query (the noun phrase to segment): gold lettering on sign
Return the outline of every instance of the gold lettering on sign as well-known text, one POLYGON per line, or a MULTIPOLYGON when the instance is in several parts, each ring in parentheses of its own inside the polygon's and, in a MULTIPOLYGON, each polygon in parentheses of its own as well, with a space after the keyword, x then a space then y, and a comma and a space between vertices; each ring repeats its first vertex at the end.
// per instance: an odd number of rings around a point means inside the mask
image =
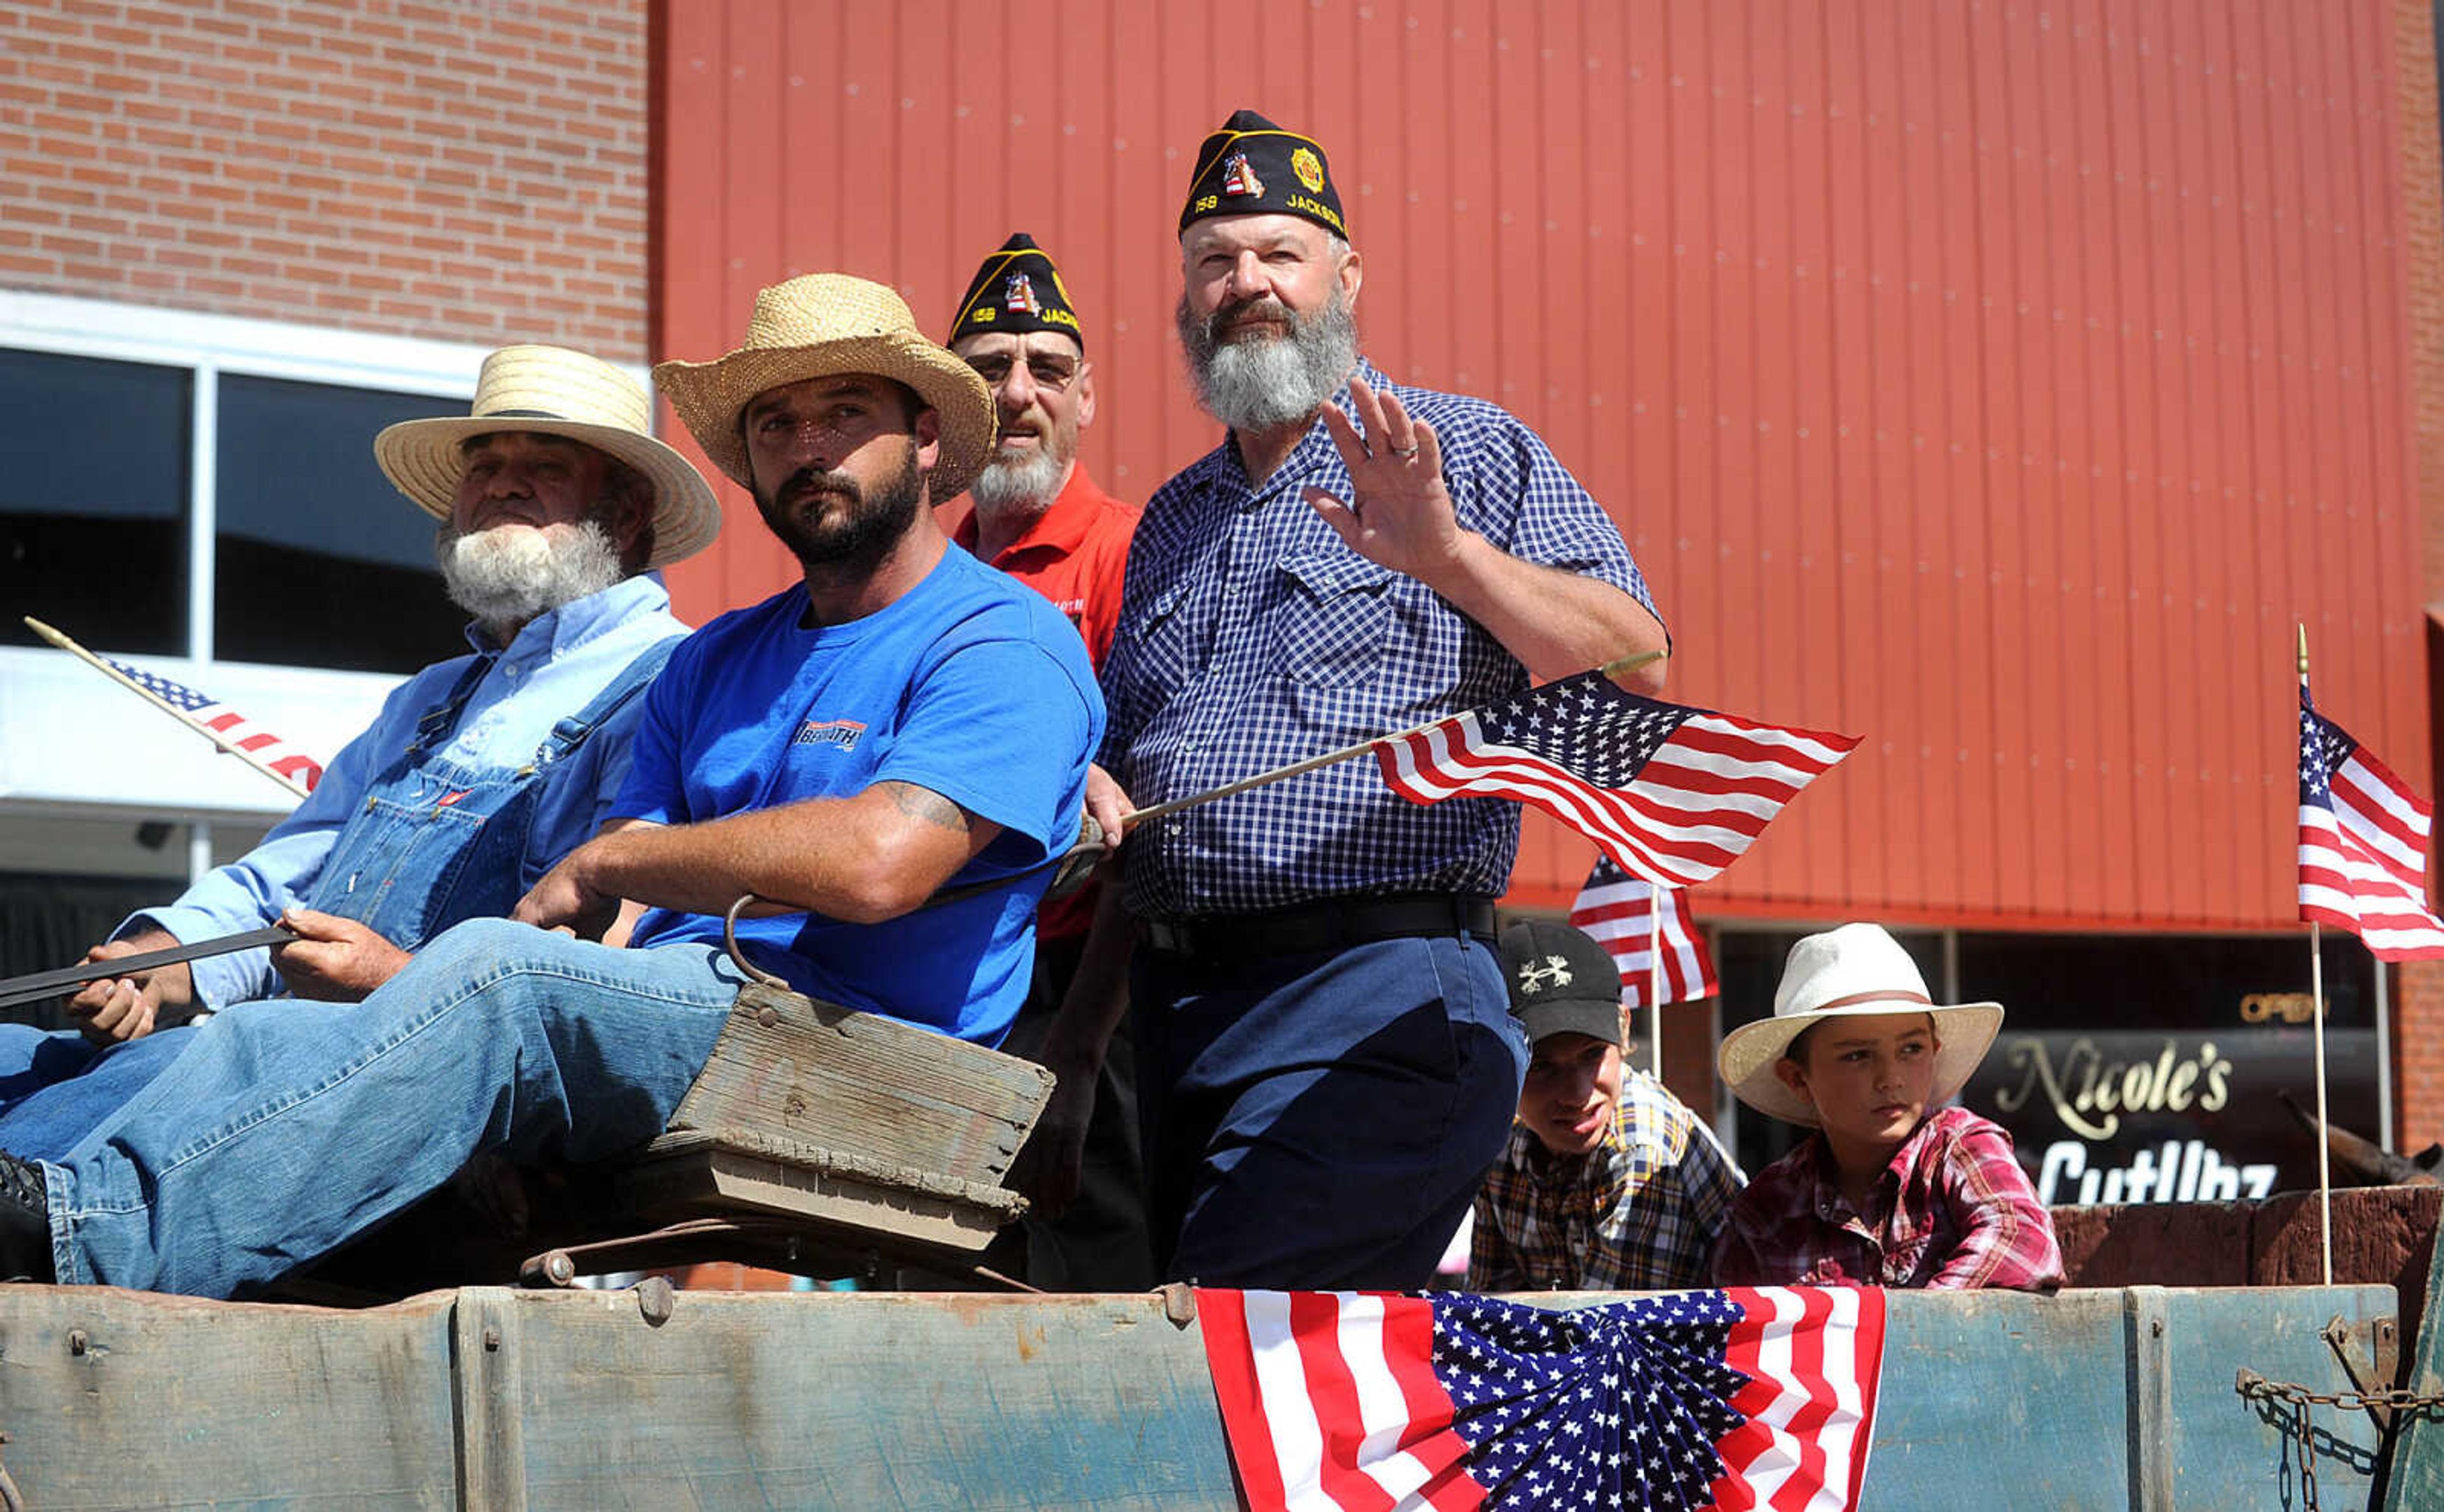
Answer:
POLYGON ((2313 995, 2303 993, 2252 993, 2244 996, 2239 1003, 2239 1015, 2242 1023, 2256 1023, 2277 1017, 2291 1024, 2308 1023, 2316 1015, 2313 995))
POLYGON ((2219 1056, 2213 1042, 2201 1042, 2194 1056, 2183 1057, 2175 1042, 2166 1038, 2155 1057, 2109 1060, 2088 1037, 2076 1038, 2064 1049, 2058 1065, 2044 1040, 2031 1036, 2011 1040, 2005 1048, 2004 1062, 2019 1079, 1996 1092, 1997 1109, 2006 1114, 2018 1113, 2042 1093, 2060 1122, 2087 1140, 2110 1140, 2120 1129, 2121 1114, 2220 1110, 2229 1100, 2232 1062, 2219 1056))

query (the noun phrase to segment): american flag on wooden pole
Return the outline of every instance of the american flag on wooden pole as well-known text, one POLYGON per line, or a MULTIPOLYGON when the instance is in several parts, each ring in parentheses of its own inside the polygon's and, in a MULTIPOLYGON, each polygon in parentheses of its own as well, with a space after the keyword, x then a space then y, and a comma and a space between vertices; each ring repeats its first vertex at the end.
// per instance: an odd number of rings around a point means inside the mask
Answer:
POLYGON ((1603 946, 1622 973, 1625 1008, 1698 1000, 1715 995, 1719 990, 1711 955, 1679 890, 1657 887, 1625 873, 1607 857, 1599 857, 1570 910, 1569 922, 1603 946))
POLYGON ((306 797, 324 772, 321 763, 290 747, 282 737, 256 726, 233 709, 168 677, 91 652, 62 632, 28 615, 22 621, 47 642, 72 655, 187 725, 227 754, 232 755, 301 798, 306 797))
POLYGON ((1538 807, 1589 837, 1625 871, 1676 888, 1708 881, 1738 857, 1802 787, 1843 758, 1859 738, 1773 726, 1629 694, 1597 668, 1379 741, 1374 751, 1391 788, 1421 805, 1462 795, 1507 797, 1538 807))
POLYGON ((213 698, 164 675, 104 657, 107 665, 139 690, 148 693, 233 754, 240 755, 306 797, 324 772, 322 764, 290 747, 284 738, 252 723, 245 715, 213 698))
POLYGON ((1721 1508, 1723 1512, 1840 1512, 1858 1505, 1870 1443, 1884 1333, 1884 1293, 1875 1288, 1760 1288, 1672 1293, 1565 1312, 1484 1296, 1198 1291, 1196 1315, 1234 1463, 1250 1512, 1353 1512, 1357 1509, 1721 1508))
POLYGON ((2444 957, 2444 923, 2426 904, 2427 850, 2432 827, 2432 806, 2345 731, 2316 711, 2304 675, 2300 690, 2300 783, 2298 834, 2298 900, 2302 920, 2334 924, 2356 932, 2377 957, 2391 961, 2444 957))

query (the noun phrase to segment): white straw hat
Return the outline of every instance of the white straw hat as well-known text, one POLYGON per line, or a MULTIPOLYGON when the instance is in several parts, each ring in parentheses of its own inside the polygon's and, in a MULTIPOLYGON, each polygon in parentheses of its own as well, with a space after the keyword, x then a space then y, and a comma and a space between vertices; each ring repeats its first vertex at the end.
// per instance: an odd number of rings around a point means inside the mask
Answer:
POLYGON ((886 286, 847 274, 806 274, 759 291, 743 345, 720 359, 705 362, 665 361, 654 368, 653 378, 710 460, 729 477, 752 490, 752 477, 739 419, 749 402, 761 393, 810 378, 854 373, 882 377, 906 384, 939 416, 939 453, 929 477, 931 501, 942 504, 965 490, 986 460, 998 425, 991 391, 971 366, 923 335, 903 300, 886 286))
POLYGON ((519 432, 565 437, 594 447, 633 468, 647 480, 653 494, 654 547, 646 566, 659 568, 710 545, 720 526, 719 507, 710 486, 687 458, 651 434, 652 398, 646 389, 620 369, 587 354, 552 345, 522 344, 500 348, 485 358, 469 417, 435 417, 397 423, 378 433, 374 445, 377 463, 399 490, 429 514, 447 521, 465 473, 464 442, 480 434, 519 432))
POLYGON ((1956 1096, 1990 1048, 2005 1015, 2001 1005, 1991 1002, 1954 1005, 1934 1005, 1914 959, 1882 927, 1861 923, 1805 937, 1793 945, 1778 987, 1772 1017, 1738 1026, 1726 1036, 1718 1053, 1718 1069, 1726 1084, 1749 1106, 1786 1121, 1812 1126, 1821 1122, 1809 1102, 1782 1082, 1773 1069, 1801 1033, 1826 1019, 1923 1011, 1932 1014, 1938 1049, 1929 1106, 1939 1106, 1956 1096))

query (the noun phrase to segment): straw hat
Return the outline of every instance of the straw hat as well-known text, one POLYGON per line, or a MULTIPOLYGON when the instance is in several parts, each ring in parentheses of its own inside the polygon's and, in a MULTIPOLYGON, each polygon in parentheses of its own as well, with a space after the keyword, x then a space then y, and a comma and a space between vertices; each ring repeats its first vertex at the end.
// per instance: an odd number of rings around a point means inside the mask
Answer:
POLYGON ((654 378, 707 455, 726 475, 752 490, 751 471, 739 421, 747 404, 758 394, 809 378, 853 373, 889 378, 912 388, 939 416, 941 450, 930 478, 932 502, 944 503, 966 489, 986 460, 997 428, 994 401, 984 380, 964 361, 922 335, 903 300, 886 286, 842 273, 802 275, 759 292, 743 345, 719 360, 706 362, 664 361, 654 368, 654 378))
POLYGON ((617 367, 582 352, 550 345, 522 344, 500 348, 484 359, 469 417, 426 418, 393 424, 375 437, 375 456, 383 472, 404 495, 435 518, 448 520, 466 468, 461 445, 472 436, 511 431, 567 437, 616 457, 643 475, 653 490, 655 543, 648 568, 674 563, 712 544, 720 526, 719 507, 706 479, 680 453, 650 434, 652 406, 649 392, 617 367))
POLYGON ((1718 1054, 1718 1069, 1727 1085, 1749 1106, 1786 1121, 1813 1126, 1821 1121, 1808 1102, 1782 1082, 1773 1068, 1803 1031, 1827 1019, 1922 1011, 1931 1013, 1939 1042, 1929 1106, 1941 1105, 1956 1096, 1990 1046, 2005 1015, 2000 1004, 1935 1005, 1916 963, 1888 932, 1873 924, 1852 924, 1798 940, 1791 950, 1776 993, 1773 1017, 1739 1026, 1726 1036, 1718 1054))

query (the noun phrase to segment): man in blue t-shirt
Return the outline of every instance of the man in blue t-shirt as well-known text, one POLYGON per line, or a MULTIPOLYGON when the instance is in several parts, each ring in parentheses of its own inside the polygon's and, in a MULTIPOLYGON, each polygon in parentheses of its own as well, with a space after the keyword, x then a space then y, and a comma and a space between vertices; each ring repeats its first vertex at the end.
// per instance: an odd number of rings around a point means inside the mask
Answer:
POLYGON ((744 954, 808 993, 993 1044, 1009 1025, 1030 977, 1033 909, 1076 830, 1103 711, 1080 637, 1046 600, 948 546, 928 502, 961 490, 984 460, 996 424, 990 391, 965 363, 926 339, 889 289, 842 275, 806 275, 761 292, 745 345, 713 363, 664 362, 654 376, 710 459, 752 493, 767 525, 801 562, 802 581, 761 604, 719 618, 680 647, 649 697, 614 821, 544 876, 505 919, 454 927, 354 1009, 282 1001, 245 1005, 205 1023, 173 1064, 59 1161, 0 1160, 0 1274, 223 1296, 273 1280, 406 1207, 484 1151, 520 1158, 598 1159, 658 1134, 710 1052, 744 976, 721 946, 721 913, 744 894, 773 905, 739 929, 744 954), (621 913, 639 911, 625 950, 595 943, 621 913))

